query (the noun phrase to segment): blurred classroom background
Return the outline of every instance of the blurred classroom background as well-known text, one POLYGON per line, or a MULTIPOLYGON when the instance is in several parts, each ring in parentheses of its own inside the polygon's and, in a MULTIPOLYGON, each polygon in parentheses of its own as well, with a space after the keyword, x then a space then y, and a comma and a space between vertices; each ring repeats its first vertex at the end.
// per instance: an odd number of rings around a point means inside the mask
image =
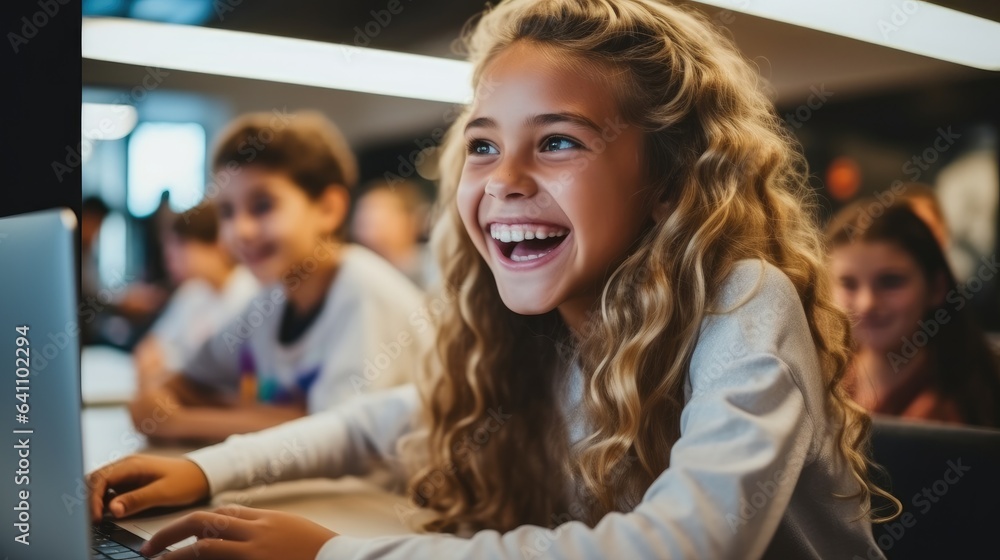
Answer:
MULTIPOLYGON (((89 45, 112 31, 93 24, 154 22, 257 34, 262 50, 272 49, 270 60, 260 52, 227 52, 227 56, 254 61, 260 78, 283 69, 270 67, 281 57, 282 44, 266 42, 277 36, 341 45, 341 60, 327 60, 332 65, 363 63, 361 47, 461 60, 453 45, 464 23, 482 9, 483 2, 464 0, 360 0, 329 2, 290 0, 279 3, 247 0, 84 0, 82 191, 101 227, 84 262, 84 283, 114 299, 116 309, 85 342, 100 342, 129 349, 150 325, 173 286, 164 265, 158 233, 169 216, 199 204, 211 187, 206 165, 214 138, 231 118, 251 110, 284 113, 306 109, 320 110, 340 127, 359 156, 362 186, 409 184, 406 198, 372 197, 372 210, 351 231, 390 252, 399 237, 425 241, 429 206, 434 197, 436 144, 455 115, 455 100, 432 100, 409 95, 405 89, 390 95, 291 83, 182 70, 144 61, 142 43, 116 45, 120 53, 136 55, 128 62, 102 60, 89 45)), ((740 49, 760 67, 780 116, 802 143, 822 204, 821 219, 862 196, 892 197, 894 181, 929 183, 938 194, 952 235, 948 255, 960 283, 975 275, 979 261, 996 253, 999 195, 1000 77, 997 73, 745 13, 752 4, 746 0, 690 4, 730 31, 740 49)), ((907 35, 910 11, 926 4, 901 2, 870 26, 888 40, 907 35)), ((974 292, 974 308, 985 329, 1000 330, 996 278, 974 292)), ((1000 3, 945 0, 935 3, 993 21, 1000 21, 1000 3)), ((312 60, 287 65, 307 75, 312 60)), ((408 273, 419 282, 423 273, 413 264, 408 273)), ((170 60, 172 48, 153 55, 170 60)), ((177 52, 188 40, 178 36, 177 52)))

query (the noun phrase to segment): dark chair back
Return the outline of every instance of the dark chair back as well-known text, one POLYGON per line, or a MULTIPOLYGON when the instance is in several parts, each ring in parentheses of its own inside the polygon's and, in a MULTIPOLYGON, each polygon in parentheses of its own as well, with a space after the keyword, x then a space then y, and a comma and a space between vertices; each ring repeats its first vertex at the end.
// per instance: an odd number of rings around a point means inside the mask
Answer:
POLYGON ((874 535, 880 547, 889 559, 953 558, 1000 558, 1000 431, 876 417, 874 424, 872 445, 874 461, 886 469, 889 480, 873 475, 903 503, 903 515, 891 522, 874 526, 874 535))

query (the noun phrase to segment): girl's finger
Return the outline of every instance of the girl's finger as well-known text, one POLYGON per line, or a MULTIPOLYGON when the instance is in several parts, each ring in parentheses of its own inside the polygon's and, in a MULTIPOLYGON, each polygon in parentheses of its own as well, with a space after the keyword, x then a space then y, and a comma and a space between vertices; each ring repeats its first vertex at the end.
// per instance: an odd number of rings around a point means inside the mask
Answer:
POLYGON ((117 518, 134 514, 158 505, 178 505, 169 502, 166 497, 170 495, 169 486, 161 479, 152 483, 118 495, 109 502, 108 507, 112 514, 117 518))
POLYGON ((160 560, 244 560, 249 557, 249 552, 246 542, 229 541, 218 539, 205 539, 198 541, 194 544, 171 552, 161 557, 160 560))
POLYGON ((107 479, 98 472, 89 474, 87 477, 88 486, 90 490, 89 497, 89 507, 92 522, 99 521, 103 514, 103 509, 104 505, 103 501, 107 486, 107 479))
POLYGON ((90 488, 90 498, 91 512, 93 520, 100 520, 103 513, 105 493, 109 487, 125 484, 134 484, 144 482, 150 478, 150 472, 136 463, 142 463, 133 458, 128 458, 121 461, 107 465, 87 475, 88 484, 90 488))
MULTIPOLYGON (((168 546, 192 536, 202 540, 209 540, 220 539, 232 541, 241 541, 249 538, 251 531, 246 520, 213 512, 199 511, 187 515, 158 531, 143 547, 141 553, 145 556, 151 556, 159 552, 168 546)), ((197 543, 191 547, 198 547, 197 543)))

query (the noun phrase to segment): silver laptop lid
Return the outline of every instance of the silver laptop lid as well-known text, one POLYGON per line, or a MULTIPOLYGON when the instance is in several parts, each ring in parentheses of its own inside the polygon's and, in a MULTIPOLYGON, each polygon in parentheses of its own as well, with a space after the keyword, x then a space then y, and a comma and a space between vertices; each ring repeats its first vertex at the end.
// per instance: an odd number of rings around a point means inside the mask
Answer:
POLYGON ((69 209, 45 211, 0 219, 0 368, 3 372, 0 391, 7 394, 0 399, 0 431, 6 441, 0 454, 0 556, 21 559, 89 558, 89 527, 83 471, 80 400, 78 324, 76 314, 76 269, 74 263, 74 239, 75 217, 69 209))

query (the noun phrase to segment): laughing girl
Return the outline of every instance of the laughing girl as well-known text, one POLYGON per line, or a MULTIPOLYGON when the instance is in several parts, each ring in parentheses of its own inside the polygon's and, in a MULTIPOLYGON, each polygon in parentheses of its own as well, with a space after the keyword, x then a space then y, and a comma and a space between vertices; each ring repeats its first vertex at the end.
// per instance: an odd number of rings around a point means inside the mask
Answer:
POLYGON ((751 67, 700 15, 649 0, 512 0, 485 14, 468 37, 477 96, 448 133, 442 163, 443 214, 433 233, 445 280, 456 301, 439 320, 436 347, 418 384, 358 400, 348 408, 228 441, 177 460, 135 456, 94 474, 96 516, 105 485, 137 488, 118 497, 128 514, 158 504, 182 504, 248 485, 284 442, 296 437, 307 449, 279 478, 354 475, 399 456, 410 468, 409 488, 415 503, 432 513, 424 534, 366 539, 340 535, 296 516, 241 507, 190 515, 152 537, 149 553, 211 527, 225 527, 219 536, 165 558, 449 558, 783 558, 882 557, 870 533, 871 495, 888 496, 870 482, 865 454, 871 423, 842 387, 849 342, 848 321, 831 299, 819 235, 811 220, 804 159, 780 124, 751 67))

